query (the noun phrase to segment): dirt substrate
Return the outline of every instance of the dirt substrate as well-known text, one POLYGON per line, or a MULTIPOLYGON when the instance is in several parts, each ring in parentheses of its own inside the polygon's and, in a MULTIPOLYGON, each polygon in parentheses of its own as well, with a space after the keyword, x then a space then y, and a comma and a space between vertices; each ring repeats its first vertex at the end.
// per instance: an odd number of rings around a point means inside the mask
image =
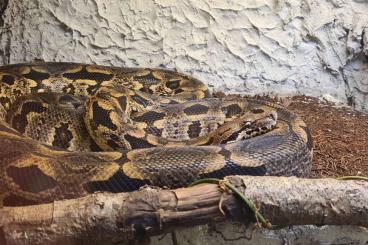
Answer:
POLYGON ((368 176, 368 115, 346 107, 339 107, 329 103, 322 102, 315 98, 303 96, 297 96, 292 98, 278 99, 271 99, 275 102, 282 104, 290 110, 302 116, 305 121, 311 130, 314 142, 314 155, 312 173, 312 177, 331 177, 355 175, 368 176))
POLYGON ((350 108, 337 107, 327 103, 323 103, 317 99, 303 96, 300 96, 289 99, 284 99, 282 103, 292 111, 302 116, 312 131, 312 135, 314 140, 314 156, 312 172, 314 177, 330 177, 356 175, 368 176, 368 114, 355 111, 350 108))

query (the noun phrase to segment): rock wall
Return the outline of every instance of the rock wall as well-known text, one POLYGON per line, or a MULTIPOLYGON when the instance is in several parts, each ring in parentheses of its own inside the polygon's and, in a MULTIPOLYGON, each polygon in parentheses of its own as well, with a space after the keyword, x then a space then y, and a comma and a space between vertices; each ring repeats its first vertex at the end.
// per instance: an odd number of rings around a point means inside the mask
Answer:
POLYGON ((368 3, 363 0, 259 0, 255 1, 217 0, 132 0, 128 1, 104 0, 71 1, 67 0, 8 0, 1 0, 8 6, 3 9, 3 25, 0 44, 3 48, 0 53, 0 62, 4 64, 29 61, 40 59, 47 61, 71 61, 123 66, 167 67, 191 74, 203 80, 211 87, 228 93, 263 94, 282 96, 302 94, 314 96, 322 96, 326 99, 336 101, 355 106, 357 109, 368 110, 368 80, 366 76, 368 69, 368 3))

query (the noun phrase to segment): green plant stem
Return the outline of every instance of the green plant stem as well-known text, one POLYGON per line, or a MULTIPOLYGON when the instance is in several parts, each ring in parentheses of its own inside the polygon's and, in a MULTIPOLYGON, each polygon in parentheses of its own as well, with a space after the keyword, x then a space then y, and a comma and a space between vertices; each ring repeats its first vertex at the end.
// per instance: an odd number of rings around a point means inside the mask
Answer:
POLYGON ((361 180, 368 181, 368 176, 344 176, 336 178, 338 180, 361 180))
MULTIPOLYGON (((223 181, 224 185, 234 193, 243 201, 245 202, 248 207, 249 207, 256 217, 256 220, 260 222, 264 227, 271 229, 272 227, 271 223, 264 218, 262 214, 260 214, 256 206, 250 199, 246 197, 234 186, 227 181, 223 181)), ((214 178, 206 178, 194 182, 189 185, 189 187, 200 184, 205 183, 220 184, 221 180, 214 178)))

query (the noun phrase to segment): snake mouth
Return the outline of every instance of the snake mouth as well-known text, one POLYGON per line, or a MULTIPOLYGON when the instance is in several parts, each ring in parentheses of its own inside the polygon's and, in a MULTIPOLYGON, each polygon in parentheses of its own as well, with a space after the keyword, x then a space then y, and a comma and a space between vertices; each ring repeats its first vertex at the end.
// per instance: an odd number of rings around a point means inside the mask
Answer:
POLYGON ((221 141, 222 144, 229 143, 234 143, 239 141, 244 140, 260 135, 264 134, 271 131, 272 130, 276 127, 277 114, 276 112, 272 112, 267 115, 263 117, 261 117, 257 119, 248 120, 244 120, 238 130, 235 131, 225 139, 221 141))
POLYGON ((249 125, 242 129, 241 131, 245 132, 244 133, 240 133, 243 137, 240 139, 245 139, 260 135, 266 133, 270 131, 276 127, 276 123, 277 121, 275 120, 276 116, 272 114, 269 115, 269 116, 265 118, 259 119, 250 123, 250 125, 248 121, 245 125, 249 125))

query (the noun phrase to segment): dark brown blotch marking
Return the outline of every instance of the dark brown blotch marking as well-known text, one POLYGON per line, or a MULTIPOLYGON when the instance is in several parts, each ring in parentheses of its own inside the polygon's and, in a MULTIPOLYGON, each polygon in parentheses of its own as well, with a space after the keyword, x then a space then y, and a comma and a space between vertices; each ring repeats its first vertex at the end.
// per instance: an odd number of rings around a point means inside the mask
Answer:
POLYGON ((231 158, 231 153, 232 155, 231 151, 228 150, 223 147, 221 147, 221 151, 220 149, 219 154, 223 155, 225 158, 225 160, 227 160, 231 158))
POLYGON ((184 90, 180 88, 178 90, 177 88, 174 92, 174 94, 178 94, 184 92, 184 90))
POLYGON ((123 111, 125 112, 127 107, 127 100, 126 96, 119 96, 117 99, 122 110, 123 111))
POLYGON ((44 73, 36 71, 32 69, 31 70, 29 73, 25 74, 23 74, 24 77, 28 79, 30 79, 36 81, 41 81, 49 78, 51 76, 47 73, 44 73))
POLYGON ((34 95, 35 97, 33 98, 37 99, 38 98, 47 103, 54 103, 56 102, 58 98, 58 94, 56 93, 49 92, 45 92, 43 93, 39 93, 34 95))
POLYGON ((166 84, 167 87, 173 90, 177 89, 178 87, 179 89, 180 84, 180 80, 170 80, 172 81, 168 81, 166 84))
POLYGON ((134 95, 130 97, 132 98, 132 99, 139 104, 145 107, 146 107, 151 104, 150 101, 138 95, 134 95))
POLYGON ((179 102, 174 100, 169 100, 171 101, 167 104, 171 105, 175 104, 179 104, 179 102))
POLYGON ((1 82, 5 83, 9 85, 13 85, 15 81, 15 78, 13 76, 9 75, 3 75, 2 80, 1 78, 1 82))
POLYGON ((63 93, 66 93, 77 94, 76 91, 76 89, 77 91, 76 86, 73 85, 75 84, 68 84, 68 85, 63 87, 62 90, 63 93))
POLYGON ((110 111, 104 109, 99 106, 97 101, 94 101, 92 104, 93 116, 93 121, 95 125, 102 125, 112 130, 116 130, 117 128, 117 127, 112 121, 110 117, 110 111))
POLYGON ((0 123, 0 131, 10 133, 19 135, 19 132, 12 128, 8 127, 4 126, 6 125, 1 125, 0 123))
POLYGON ((127 192, 134 191, 138 189, 142 186, 148 184, 149 184, 149 182, 144 180, 134 179, 130 178, 126 175, 120 170, 118 170, 113 176, 106 180, 102 181, 93 181, 89 182, 84 185, 85 190, 90 193, 99 192, 111 192, 115 193, 122 192, 127 192))
POLYGON ((300 126, 305 132, 307 136, 307 146, 309 150, 312 150, 313 148, 313 140, 310 129, 309 128, 304 126, 300 126))
MULTIPOLYGON (((4 198, 3 203, 4 206, 25 206, 34 205, 38 204, 38 202, 33 200, 30 200, 20 196, 12 194, 4 198)), ((0 239, 0 245, 1 243, 2 245, 1 241, 0 239)), ((5 244, 7 243, 3 243, 5 244)))
POLYGON ((107 144, 113 149, 115 150, 119 149, 123 149, 124 147, 125 146, 121 144, 121 140, 117 135, 113 134, 111 134, 109 140, 107 140, 107 144))
POLYGON ((184 109, 183 111, 188 115, 192 115, 205 114, 208 112, 209 108, 210 107, 200 104, 196 104, 194 105, 193 105, 184 109))
POLYGON ((19 186, 21 190, 28 192, 34 193, 38 193, 46 190, 56 188, 57 182, 53 178, 45 174, 37 167, 37 166, 33 165, 28 167, 20 167, 11 166, 6 170, 9 177, 19 186))
POLYGON ((161 82, 158 79, 153 76, 152 72, 147 73, 149 74, 138 76, 140 75, 136 75, 132 78, 135 80, 146 85, 158 84, 156 83, 161 82))
POLYGON ((82 101, 73 96, 68 94, 66 94, 62 95, 59 99, 59 103, 64 104, 70 103, 75 109, 79 108, 79 107, 83 106, 83 105, 82 101))
POLYGON ((201 130, 201 123, 199 121, 195 121, 193 122, 192 123, 192 124, 188 126, 188 130, 187 132, 190 139, 191 137, 191 139, 199 137, 201 130))
POLYGON ((113 141, 117 142, 121 140, 120 139, 117 135, 114 134, 111 134, 110 137, 113 141))
POLYGON ((161 137, 163 133, 163 129, 158 128, 150 124, 149 123, 148 127, 147 127, 144 129, 147 134, 151 134, 156 136, 161 137))
POLYGON ((221 109, 225 114, 226 118, 230 118, 241 113, 242 111, 241 107, 237 104, 231 104, 225 107, 222 107, 221 109))
POLYGON ((68 149, 70 147, 70 143, 73 138, 73 135, 71 131, 70 131, 67 123, 61 123, 60 127, 55 127, 55 136, 53 141, 52 144, 54 146, 60 147, 64 149, 68 149))
POLYGON ((76 101, 75 97, 69 94, 64 94, 62 95, 61 95, 59 99, 60 103, 70 102, 71 101, 76 101))
POLYGON ((125 148, 123 147, 117 143, 118 142, 112 139, 108 139, 110 140, 107 140, 107 143, 111 148, 115 150, 125 148))
POLYGON ((93 94, 96 90, 98 88, 98 84, 94 85, 88 85, 86 89, 88 93, 89 94, 93 94))
POLYGON ((90 146, 89 146, 91 151, 94 152, 99 152, 103 150, 97 145, 95 141, 91 140, 90 146))
POLYGON ((238 131, 233 132, 230 136, 225 139, 221 141, 221 144, 223 144, 227 143, 231 141, 236 141, 236 140, 238 137, 241 131, 240 130, 238 131))
POLYGON ((64 73, 63 76, 68 79, 73 80, 96 80, 97 82, 101 82, 110 80, 113 78, 113 74, 109 74, 97 72, 91 72, 87 71, 86 67, 83 67, 82 70, 79 71, 74 73, 64 73))
POLYGON ((260 114, 264 112, 264 110, 259 108, 254 108, 256 109, 252 109, 251 112, 255 114, 260 114))
POLYGON ((131 160, 128 159, 127 152, 121 152, 121 154, 122 154, 120 158, 116 159, 115 162, 119 164, 123 164, 131 160))
POLYGON ((134 118, 134 121, 141 122, 150 122, 159 120, 163 119, 166 115, 165 113, 162 113, 154 111, 149 111, 142 114, 141 115, 134 118))
POLYGON ((204 143, 204 145, 210 145, 214 144, 214 137, 209 137, 211 138, 208 138, 207 142, 204 143))
POLYGON ((38 113, 42 113, 48 110, 47 109, 47 108, 43 106, 41 102, 32 101, 30 102, 25 102, 22 106, 21 113, 14 116, 12 122, 11 126, 19 132, 24 134, 26 128, 28 124, 27 117, 28 114, 32 112, 38 113))
POLYGON ((55 75, 57 75, 61 74, 67 70, 73 69, 79 65, 71 63, 65 62, 49 62, 44 65, 43 64, 43 68, 47 70, 48 73, 55 75))
POLYGON ((149 87, 147 86, 144 86, 138 90, 145 93, 153 94, 155 91, 149 87))
POLYGON ((128 134, 124 136, 125 140, 127 140, 132 148, 133 149, 146 148, 153 147, 155 146, 151 144, 144 139, 138 138, 128 134))
POLYGON ((224 167, 220 169, 206 173, 200 174, 200 179, 205 178, 217 178, 222 179, 227 176, 232 175, 244 175, 261 176, 265 175, 267 173, 267 169, 265 165, 254 167, 242 166, 233 161, 230 157, 231 153, 227 153, 224 151, 220 153, 224 155, 230 155, 225 157, 226 161, 226 163, 224 167))
POLYGON ((11 101, 8 97, 0 97, 0 104, 4 106, 7 105, 9 105, 11 101))
POLYGON ((21 90, 23 89, 14 88, 16 89, 12 89, 14 90, 12 91, 14 96, 17 98, 23 95, 24 93, 25 92, 21 90))
MULTIPOLYGON (((223 144, 227 143, 231 141, 236 141, 239 136, 240 133, 244 131, 246 131, 246 134, 249 135, 253 132, 246 130, 252 127, 250 126, 252 125, 248 125, 246 121, 245 121, 241 128, 240 129, 235 131, 229 136, 221 141, 221 144, 223 144)), ((227 131, 229 131, 228 129, 227 131)))

